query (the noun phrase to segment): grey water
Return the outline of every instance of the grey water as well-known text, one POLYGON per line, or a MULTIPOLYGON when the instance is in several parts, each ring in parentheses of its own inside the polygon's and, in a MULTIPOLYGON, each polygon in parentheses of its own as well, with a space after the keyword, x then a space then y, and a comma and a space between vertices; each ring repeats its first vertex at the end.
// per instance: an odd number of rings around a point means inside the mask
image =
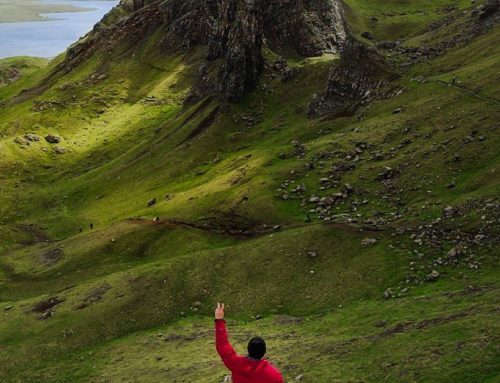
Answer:
POLYGON ((52 58, 63 52, 73 43, 90 31, 101 18, 119 2, 118 0, 101 0, 97 1, 87 0, 50 0, 45 3, 68 4, 76 7, 89 9, 87 11, 63 13, 53 13, 41 15, 49 18, 47 21, 0 23, 0 58, 16 56, 32 56, 48 58, 52 58))

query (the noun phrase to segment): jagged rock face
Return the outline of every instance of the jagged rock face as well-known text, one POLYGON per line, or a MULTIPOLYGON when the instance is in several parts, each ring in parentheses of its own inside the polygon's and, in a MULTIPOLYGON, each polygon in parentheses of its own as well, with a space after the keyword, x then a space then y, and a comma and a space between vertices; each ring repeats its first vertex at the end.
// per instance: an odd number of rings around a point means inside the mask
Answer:
POLYGON ((216 15, 212 24, 206 55, 205 62, 200 69, 198 78, 192 92, 192 97, 196 99, 202 97, 214 89, 215 95, 223 101, 236 101, 244 95, 245 91, 255 87, 264 65, 264 60, 262 55, 263 33, 263 25, 262 10, 260 6, 260 1, 223 0, 215 7, 216 15), (218 68, 216 78, 212 77, 208 74, 213 72, 214 66, 218 68), (223 63, 218 63, 221 58, 223 63))
POLYGON ((346 30, 340 0, 167 0, 163 1, 145 0, 125 0, 95 27, 93 32, 69 50, 64 65, 68 71, 98 50, 112 46, 126 39, 129 44, 137 44, 154 32, 161 29, 162 37, 159 50, 185 50, 198 45, 206 46, 206 58, 199 71, 198 79, 194 85, 191 97, 196 100, 211 94, 224 102, 238 100, 246 91, 255 87, 264 65, 262 46, 267 45, 274 48, 292 48, 304 56, 313 56, 328 53, 338 52, 346 37, 346 30), (119 21, 109 23, 114 16, 119 21))
POLYGON ((265 44, 275 47, 291 47, 304 56, 315 56, 326 52, 330 53, 337 52, 347 36, 340 5, 336 0, 276 0, 272 1, 260 0, 223 0, 214 9, 217 17, 213 23, 205 63, 201 68, 197 83, 192 94, 196 99, 203 96, 209 88, 215 88, 219 98, 225 101, 235 101, 242 97, 246 91, 255 87, 264 65, 261 47, 265 44), (223 63, 218 72, 217 79, 211 81, 208 75, 215 60, 222 58, 223 63))
POLYGON ((326 89, 314 95, 313 99, 309 105, 307 112, 310 117, 318 117, 331 114, 342 113, 348 111, 353 111, 356 106, 362 105, 368 103, 373 100, 388 97, 399 91, 394 89, 386 79, 388 75, 385 71, 382 59, 378 54, 370 51, 364 46, 353 40, 344 45, 344 49, 341 55, 341 59, 338 65, 333 67, 330 71, 326 89))
POLYGON ((331 53, 337 53, 347 37, 342 5, 339 0, 279 0, 277 1, 269 1, 265 10, 267 23, 265 25, 265 36, 274 45, 292 46, 299 53, 305 56, 315 56, 326 52, 331 53))

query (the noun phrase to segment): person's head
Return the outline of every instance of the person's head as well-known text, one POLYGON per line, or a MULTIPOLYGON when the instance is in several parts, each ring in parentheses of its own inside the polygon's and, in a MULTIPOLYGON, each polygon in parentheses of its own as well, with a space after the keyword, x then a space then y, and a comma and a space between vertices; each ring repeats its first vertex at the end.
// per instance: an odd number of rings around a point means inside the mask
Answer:
POLYGON ((250 358, 260 360, 265 355, 266 351, 266 344, 264 340, 260 337, 254 337, 249 341, 248 346, 248 354, 250 358))

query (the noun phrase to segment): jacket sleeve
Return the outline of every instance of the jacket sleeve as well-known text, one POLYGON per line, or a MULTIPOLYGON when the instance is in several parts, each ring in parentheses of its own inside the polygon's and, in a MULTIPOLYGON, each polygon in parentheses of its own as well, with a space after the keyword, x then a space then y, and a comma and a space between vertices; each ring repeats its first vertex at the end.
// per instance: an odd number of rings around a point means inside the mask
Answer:
POLYGON ((284 380, 282 375, 280 371, 279 373, 279 370, 275 369, 275 373, 273 377, 273 383, 284 383, 284 380))
POLYGON ((234 371, 237 367, 239 358, 235 351, 229 342, 228 339, 225 320, 215 320, 215 329, 216 347, 217 351, 225 365, 229 370, 234 371))

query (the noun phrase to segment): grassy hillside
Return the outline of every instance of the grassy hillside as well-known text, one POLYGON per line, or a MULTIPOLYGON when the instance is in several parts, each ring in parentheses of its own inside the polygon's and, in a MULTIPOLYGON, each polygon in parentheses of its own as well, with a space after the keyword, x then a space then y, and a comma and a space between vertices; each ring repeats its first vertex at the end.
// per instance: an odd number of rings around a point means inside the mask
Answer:
MULTIPOLYGON (((61 57, 0 89, 0 381, 5 382, 222 382, 227 374, 216 355, 212 338, 213 303, 223 300, 228 304, 229 328, 237 349, 243 352, 246 340, 256 333, 267 339, 271 359, 291 382, 499 382, 498 332, 499 165, 500 71, 500 27, 494 23, 463 40, 463 27, 477 18, 469 1, 378 1, 348 0, 348 18, 355 35, 385 56, 400 95, 365 106, 348 116, 308 118, 305 111, 314 94, 324 88, 330 67, 339 59, 331 55, 305 59, 293 54, 284 57, 297 72, 291 81, 283 82, 271 65, 264 70, 258 88, 238 103, 223 107, 208 99, 189 106, 183 105, 204 52, 196 47, 183 54, 159 54, 160 30, 132 52, 125 41, 97 54, 67 74, 57 70, 61 57), (434 55, 418 54, 411 47, 440 46, 434 55), (385 40, 402 40, 397 51, 378 44, 385 40), (368 31, 375 39, 361 37, 368 31)), ((0 71, 27 59, 0 60, 0 71)), ((266 61, 273 63, 278 54, 266 48, 266 61)))

